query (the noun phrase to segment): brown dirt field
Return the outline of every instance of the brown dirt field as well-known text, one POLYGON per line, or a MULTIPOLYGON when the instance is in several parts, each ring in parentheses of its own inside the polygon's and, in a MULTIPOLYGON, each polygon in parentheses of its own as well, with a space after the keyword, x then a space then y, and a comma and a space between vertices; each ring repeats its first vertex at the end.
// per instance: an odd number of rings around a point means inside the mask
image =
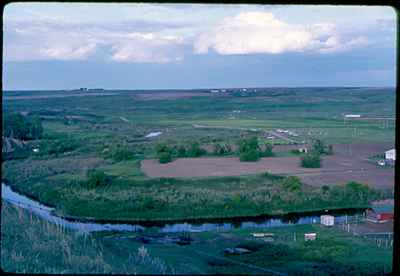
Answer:
POLYGON ((365 159, 369 156, 376 154, 388 149, 388 145, 352 145, 352 155, 350 155, 347 149, 347 145, 334 145, 335 155, 323 157, 323 164, 322 168, 314 169, 309 169, 300 167, 299 162, 299 157, 279 157, 263 158, 257 162, 240 162, 238 158, 232 157, 226 158, 222 157, 210 158, 182 158, 166 164, 160 164, 156 159, 143 160, 141 164, 141 168, 146 175, 150 177, 196 177, 219 176, 233 176, 248 174, 254 174, 267 171, 274 174, 289 175, 298 175, 304 182, 317 186, 324 185, 341 184, 351 181, 356 181, 364 183, 377 188, 394 188, 394 169, 386 168, 382 168, 370 163, 365 159))

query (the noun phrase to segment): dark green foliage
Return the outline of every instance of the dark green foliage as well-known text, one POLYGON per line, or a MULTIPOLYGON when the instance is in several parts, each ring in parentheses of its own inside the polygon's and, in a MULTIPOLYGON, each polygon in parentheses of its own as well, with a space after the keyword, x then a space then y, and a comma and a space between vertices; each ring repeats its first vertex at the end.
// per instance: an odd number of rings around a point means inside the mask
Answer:
POLYGON ((73 151, 79 147, 79 143, 75 140, 71 139, 60 139, 62 140, 47 141, 43 143, 40 147, 40 151, 39 154, 42 155, 46 155, 46 154, 58 156, 60 154, 73 151))
POLYGON ((177 157, 181 157, 179 158, 185 157, 187 156, 186 149, 183 145, 179 145, 181 146, 178 146, 177 151, 177 157))
POLYGON ((328 145, 328 147, 325 153, 327 154, 325 155, 333 155, 333 146, 332 145, 328 145))
POLYGON ((322 140, 318 139, 313 139, 312 144, 312 151, 313 151, 321 155, 321 154, 332 155, 333 153, 333 146, 331 145, 326 146, 324 142, 322 140))
POLYGON ((246 161, 244 162, 254 161, 258 161, 260 157, 260 150, 257 137, 253 136, 253 137, 243 139, 239 141, 239 157, 240 161, 246 161))
POLYGON ((3 136, 10 137, 21 140, 32 140, 41 139, 43 132, 43 127, 41 121, 38 117, 34 117, 30 118, 23 115, 19 113, 12 113, 10 114, 4 113, 3 122, 3 136))
POLYGON ((325 194, 330 190, 330 187, 326 185, 323 185, 321 188, 322 193, 325 194))
POLYGON ((302 186, 302 183, 298 177, 294 176, 289 176, 282 181, 282 185, 284 188, 285 189, 292 192, 301 190, 302 186))
POLYGON ((193 142, 189 147, 189 149, 187 151, 187 156, 190 157, 198 157, 204 155, 206 153, 204 149, 201 148, 198 142, 193 142))
POLYGON ((171 152, 167 151, 168 152, 163 152, 159 153, 158 157, 159 161, 159 163, 167 163, 172 161, 172 157, 171 152))
POLYGON ((292 153, 298 155, 301 153, 298 149, 293 149, 289 151, 292 153))
POLYGON ((110 181, 110 179, 103 171, 93 170, 89 170, 87 173, 87 178, 88 178, 85 184, 85 187, 91 189, 107 185, 110 181))
POLYGON ((239 157, 240 161, 248 162, 257 161, 260 159, 260 156, 258 151, 252 149, 241 153, 240 153, 239 157))
POLYGON ((263 157, 270 157, 274 156, 273 149, 273 145, 269 143, 267 143, 266 142, 265 147, 263 151, 261 151, 260 156, 263 157))
POLYGON ((223 155, 230 154, 232 151, 232 149, 230 145, 228 144, 220 143, 216 143, 214 146, 214 154, 217 155, 223 155))
POLYGON ((307 168, 320 168, 321 166, 321 160, 320 155, 316 152, 311 152, 309 153, 308 153, 302 157, 301 158, 301 166, 307 168))
POLYGON ((322 140, 318 139, 313 139, 312 144, 312 150, 317 153, 320 154, 324 154, 325 152, 325 146, 322 140))
POLYGON ((172 161, 172 153, 173 149, 164 144, 158 144, 156 147, 156 152, 160 163, 167 163, 172 161))
POLYGON ((106 152, 106 153, 104 157, 113 159, 115 162, 119 162, 127 160, 131 160, 134 159, 135 155, 135 151, 129 148, 128 145, 124 144, 117 144, 113 146, 106 152))

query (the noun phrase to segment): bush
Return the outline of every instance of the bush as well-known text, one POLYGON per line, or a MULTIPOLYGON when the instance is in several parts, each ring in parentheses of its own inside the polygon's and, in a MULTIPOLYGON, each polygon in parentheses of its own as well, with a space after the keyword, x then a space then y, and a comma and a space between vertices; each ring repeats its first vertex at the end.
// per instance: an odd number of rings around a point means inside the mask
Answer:
POLYGON ((182 145, 180 145, 177 150, 177 157, 186 157, 187 155, 186 148, 182 145))
POLYGON ((260 157, 259 152, 255 150, 252 149, 241 153, 240 153, 239 157, 240 161, 249 162, 254 161, 258 161, 260 157))
POLYGON ((132 150, 128 149, 128 148, 126 145, 118 144, 114 146, 109 153, 108 156, 116 162, 120 162, 126 160, 130 160, 134 158, 135 152, 132 150))
POLYGON ((286 178, 282 181, 282 185, 286 190, 293 191, 291 192, 301 190, 302 186, 302 183, 298 177, 294 176, 290 176, 286 178))
POLYGON ((260 155, 263 157, 270 157, 274 156, 274 154, 272 150, 273 150, 273 145, 268 143, 264 145, 266 146, 265 147, 264 151, 262 151, 260 155))
POLYGON ((232 149, 230 145, 228 144, 224 144, 216 143, 214 146, 214 154, 217 155, 223 155, 231 153, 232 149))
POLYGON ((102 186, 104 186, 108 184, 110 179, 109 178, 103 171, 94 170, 90 170, 87 172, 87 176, 88 180, 86 182, 86 187, 90 189, 96 188, 102 186))
POLYGON ((167 163, 172 161, 172 156, 170 152, 163 152, 161 153, 160 153, 158 157, 159 159, 159 163, 167 163))
POLYGON ((252 138, 243 139, 239 141, 239 157, 240 161, 244 161, 246 162, 251 161, 255 161, 259 160, 260 156, 260 149, 258 143, 257 137, 250 137, 252 138))
POLYGON ((313 152, 307 154, 301 158, 301 166, 307 168, 320 168, 321 166, 321 159, 319 154, 315 152, 313 152))
POLYGON ((187 152, 187 156, 190 157, 198 157, 205 154, 207 152, 204 149, 200 148, 200 146, 198 142, 193 142, 190 146, 187 152))

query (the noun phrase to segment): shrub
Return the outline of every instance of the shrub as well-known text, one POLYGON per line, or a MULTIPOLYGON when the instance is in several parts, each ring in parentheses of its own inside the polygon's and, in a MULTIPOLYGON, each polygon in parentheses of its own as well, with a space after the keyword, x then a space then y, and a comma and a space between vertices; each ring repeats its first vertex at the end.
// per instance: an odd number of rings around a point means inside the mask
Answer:
POLYGON ((88 178, 86 182, 86 187, 90 189, 97 188, 97 187, 104 186, 108 184, 110 179, 109 178, 103 171, 93 170, 89 170, 87 173, 87 178, 88 178))
POLYGON ((187 155, 186 148, 182 145, 180 145, 177 150, 177 157, 186 157, 187 155))
POLYGON ((270 157, 274 156, 273 149, 273 145, 268 143, 264 145, 266 146, 265 147, 264 151, 261 152, 261 156, 264 157, 270 157))
POLYGON ((260 157, 259 152, 256 150, 253 149, 240 153, 239 157, 240 161, 249 162, 254 161, 258 161, 260 157))
POLYGON ((296 149, 292 149, 290 152, 297 155, 301 154, 300 150, 296 149))
POLYGON ((190 146, 187 152, 187 156, 190 157, 198 157, 205 154, 206 153, 204 149, 200 148, 200 146, 198 142, 193 142, 190 146))
POLYGON ((301 190, 302 186, 302 183, 298 177, 294 176, 290 176, 286 178, 282 181, 282 186, 287 190, 292 191, 296 191, 301 190))
POLYGON ((172 156, 170 152, 162 152, 158 155, 159 161, 159 163, 167 163, 172 161, 172 156))
POLYGON ((260 149, 258 143, 257 137, 250 137, 252 138, 243 139, 239 141, 239 157, 240 161, 246 161, 244 162, 251 161, 255 161, 259 160, 260 156, 260 149))
POLYGON ((307 168, 320 168, 321 166, 321 159, 319 154, 315 152, 312 152, 307 154, 301 158, 301 166, 307 168))

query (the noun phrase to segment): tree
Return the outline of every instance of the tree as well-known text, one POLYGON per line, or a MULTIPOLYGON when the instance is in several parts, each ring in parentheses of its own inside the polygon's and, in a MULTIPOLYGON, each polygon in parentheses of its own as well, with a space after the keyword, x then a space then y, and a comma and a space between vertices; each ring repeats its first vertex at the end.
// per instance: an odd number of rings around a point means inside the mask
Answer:
POLYGON ((160 163, 167 163, 172 161, 172 149, 167 146, 168 145, 162 144, 158 144, 156 147, 157 156, 159 160, 160 163))
POLYGON ((264 151, 261 152, 261 156, 264 157, 269 157, 274 156, 273 149, 273 145, 269 143, 266 143, 265 146, 264 151))
POLYGON ((182 145, 180 145, 177 150, 177 156, 180 157, 186 157, 187 155, 186 148, 182 145))
POLYGON ((3 118, 3 134, 7 137, 15 138, 21 140, 32 140, 41 139, 43 132, 43 128, 40 119, 37 117, 30 118, 23 115, 19 113, 13 113, 9 114, 5 114, 3 118))
POLYGON ((260 156, 260 150, 257 137, 254 136, 249 138, 240 140, 239 143, 239 157, 240 161, 255 161, 259 160, 260 156))
POLYGON ((259 152, 257 150, 251 149, 247 151, 245 151, 240 153, 239 158, 240 161, 250 162, 253 161, 258 161, 260 157, 259 152))
POLYGON ((201 148, 198 142, 193 142, 190 146, 187 152, 187 156, 192 157, 198 157, 204 154, 205 154, 205 150, 201 148))
POLYGON ((316 152, 309 152, 311 153, 307 153, 305 156, 301 157, 301 166, 307 168, 320 168, 321 166, 321 160, 320 155, 316 152))
POLYGON ((86 182, 86 187, 90 189, 96 188, 100 186, 103 186, 109 183, 109 179, 107 175, 102 171, 94 170, 90 170, 88 171, 87 172, 87 176, 88 180, 86 182))
POLYGON ((312 147, 313 151, 314 151, 319 154, 324 154, 325 152, 325 146, 322 140, 318 139, 313 139, 312 143, 312 147))
POLYGON ((167 163, 172 161, 172 156, 170 152, 163 152, 161 153, 160 153, 158 157, 159 159, 159 163, 167 163))

